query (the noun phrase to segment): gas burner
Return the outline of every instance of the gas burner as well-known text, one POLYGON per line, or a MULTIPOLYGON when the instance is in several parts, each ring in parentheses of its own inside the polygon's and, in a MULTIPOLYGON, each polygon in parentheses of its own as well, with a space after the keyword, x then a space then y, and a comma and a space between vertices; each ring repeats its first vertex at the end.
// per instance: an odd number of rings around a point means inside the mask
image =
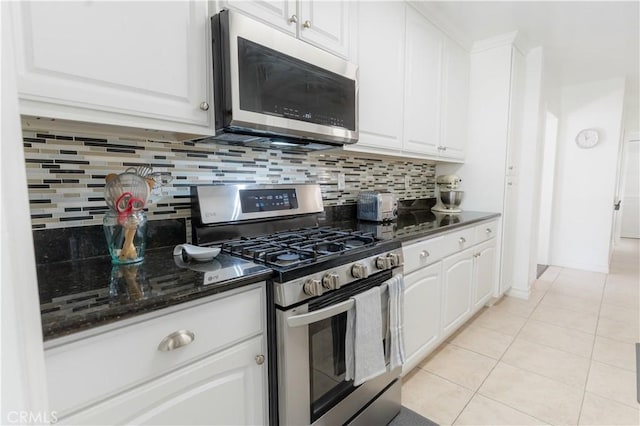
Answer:
POLYGON ((297 261, 300 259, 300 255, 293 253, 287 253, 279 255, 276 258, 279 263, 283 264, 289 264, 297 261))
POLYGON ((360 247, 366 244, 365 243, 365 242, 361 240, 357 239, 350 239, 346 241, 345 240, 345 245, 349 248, 353 248, 360 247))
POLYGON ((345 249, 345 247, 343 244, 331 242, 322 242, 312 246, 311 249, 316 252, 323 254, 339 253, 345 249))

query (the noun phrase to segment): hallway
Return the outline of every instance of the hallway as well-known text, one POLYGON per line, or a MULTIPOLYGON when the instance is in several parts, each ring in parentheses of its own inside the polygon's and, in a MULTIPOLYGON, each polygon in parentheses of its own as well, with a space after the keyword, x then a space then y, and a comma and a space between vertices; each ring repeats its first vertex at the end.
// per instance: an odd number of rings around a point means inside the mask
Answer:
POLYGON ((404 378, 402 399, 403 405, 440 424, 479 425, 527 425, 531 424, 576 425, 640 425, 640 414, 636 391, 636 377, 635 342, 639 342, 640 276, 639 269, 640 239, 622 239, 614 253, 609 274, 554 267, 549 267, 535 284, 528 301, 506 296, 493 306, 483 310, 404 378))

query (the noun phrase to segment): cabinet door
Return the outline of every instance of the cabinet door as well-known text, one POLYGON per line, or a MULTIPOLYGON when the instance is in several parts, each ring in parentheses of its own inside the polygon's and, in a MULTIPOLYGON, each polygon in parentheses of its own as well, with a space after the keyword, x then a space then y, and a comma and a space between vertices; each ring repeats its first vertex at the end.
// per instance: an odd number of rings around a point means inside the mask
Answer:
POLYGON ((474 308, 480 308, 493 294, 496 288, 496 245, 495 238, 494 238, 474 248, 475 256, 474 304, 474 308))
POLYGON ((299 2, 299 15, 298 32, 299 38, 324 49, 332 52, 344 58, 349 58, 349 31, 348 24, 350 21, 350 5, 348 1, 326 1, 310 0, 299 2))
POLYGON ((405 59, 405 110, 403 150, 415 153, 437 155, 440 138, 441 63, 443 35, 421 15, 411 7, 407 7, 406 20, 405 59))
POLYGON ((128 391, 70 417, 61 419, 60 423, 89 425, 96 424, 147 424, 152 425, 203 424, 212 425, 251 424, 267 424, 266 401, 266 362, 260 365, 256 361, 256 356, 265 354, 263 336, 257 336, 217 354, 178 370, 161 378, 128 391))
POLYGON ((517 214, 518 192, 518 182, 516 177, 506 177, 505 188, 504 213, 503 212, 502 248, 500 282, 500 294, 504 293, 512 287, 514 278, 514 258, 517 234, 517 214))
POLYGON ((443 287, 442 310, 443 334, 448 335, 467 319, 471 309, 471 296, 473 273, 473 249, 468 249, 444 259, 443 264, 443 287))
POLYGON ((522 54, 515 49, 512 49, 511 62, 511 77, 509 107, 508 135, 507 150, 507 168, 506 172, 507 176, 517 176, 518 172, 522 140, 522 123, 524 111, 525 79, 525 60, 522 54))
POLYGON ((149 3, 143 2, 86 2, 22 2, 13 4, 13 18, 16 25, 16 47, 19 94, 22 114, 141 127, 139 117, 210 127, 210 112, 201 102, 212 104, 208 91, 207 38, 206 24, 208 17, 206 1, 181 1, 149 3), (106 113, 95 117, 96 112, 106 113))
POLYGON ((403 107, 404 21, 404 2, 364 2, 359 4, 358 19, 358 31, 359 97, 359 138, 358 147, 371 147, 380 149, 380 152, 400 152, 402 143, 403 107))
POLYGON ((444 158, 459 159, 464 159, 466 145, 468 137, 468 109, 470 66, 470 58, 468 53, 454 41, 446 38, 444 42, 443 77, 442 118, 442 132, 440 156, 444 158))
POLYGON ((239 11, 263 22, 280 29, 295 36, 297 32, 297 28, 299 21, 298 13, 296 7, 298 3, 294 0, 263 0, 259 1, 253 0, 233 0, 231 1, 221 1, 219 6, 239 11))
POLYGON ((435 345, 440 335, 440 316, 442 264, 439 262, 428 267, 421 268, 405 277, 404 310, 404 329, 406 362, 403 368, 403 374, 407 373, 417 365, 429 352, 435 345))

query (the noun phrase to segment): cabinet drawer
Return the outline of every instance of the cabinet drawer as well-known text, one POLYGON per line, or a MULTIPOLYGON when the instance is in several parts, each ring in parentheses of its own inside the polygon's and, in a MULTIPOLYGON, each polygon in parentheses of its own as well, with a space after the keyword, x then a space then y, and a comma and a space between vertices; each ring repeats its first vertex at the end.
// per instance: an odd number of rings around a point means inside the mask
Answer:
POLYGON ((463 250, 475 244, 475 227, 470 227, 444 235, 444 240, 442 244, 443 248, 443 256, 448 256, 463 250))
POLYGON ((264 289, 260 287, 173 312, 81 340, 45 350, 45 360, 51 409, 64 416, 75 410, 160 375, 254 335, 262 333, 265 315, 264 289), (187 330, 193 333, 195 339, 185 346, 166 351, 159 350, 159 343, 169 335, 179 330, 187 330))
POLYGON ((498 232, 498 221, 496 220, 490 222, 484 223, 475 227, 475 235, 476 243, 480 243, 495 237, 498 232))
POLYGON ((422 267, 441 260, 444 255, 443 245, 444 237, 440 236, 412 244, 407 246, 403 246, 404 268, 404 273, 405 275, 422 267))

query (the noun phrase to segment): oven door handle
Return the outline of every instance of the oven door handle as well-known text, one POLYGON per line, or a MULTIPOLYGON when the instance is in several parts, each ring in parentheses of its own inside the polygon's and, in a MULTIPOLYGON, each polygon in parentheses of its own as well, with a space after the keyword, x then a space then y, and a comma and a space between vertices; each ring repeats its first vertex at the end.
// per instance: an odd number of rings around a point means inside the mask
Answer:
POLYGON ((337 315, 346 312, 354 306, 355 300, 350 299, 343 302, 321 309, 307 313, 294 316, 287 318, 287 324, 291 327, 296 327, 305 326, 337 315))
MULTIPOLYGON (((296 327, 305 326, 337 315, 348 311, 355 305, 355 301, 352 298, 328 307, 307 313, 294 316, 287 318, 287 324, 291 327, 296 327)), ((380 286, 381 293, 387 290, 388 285, 385 283, 380 286)))

